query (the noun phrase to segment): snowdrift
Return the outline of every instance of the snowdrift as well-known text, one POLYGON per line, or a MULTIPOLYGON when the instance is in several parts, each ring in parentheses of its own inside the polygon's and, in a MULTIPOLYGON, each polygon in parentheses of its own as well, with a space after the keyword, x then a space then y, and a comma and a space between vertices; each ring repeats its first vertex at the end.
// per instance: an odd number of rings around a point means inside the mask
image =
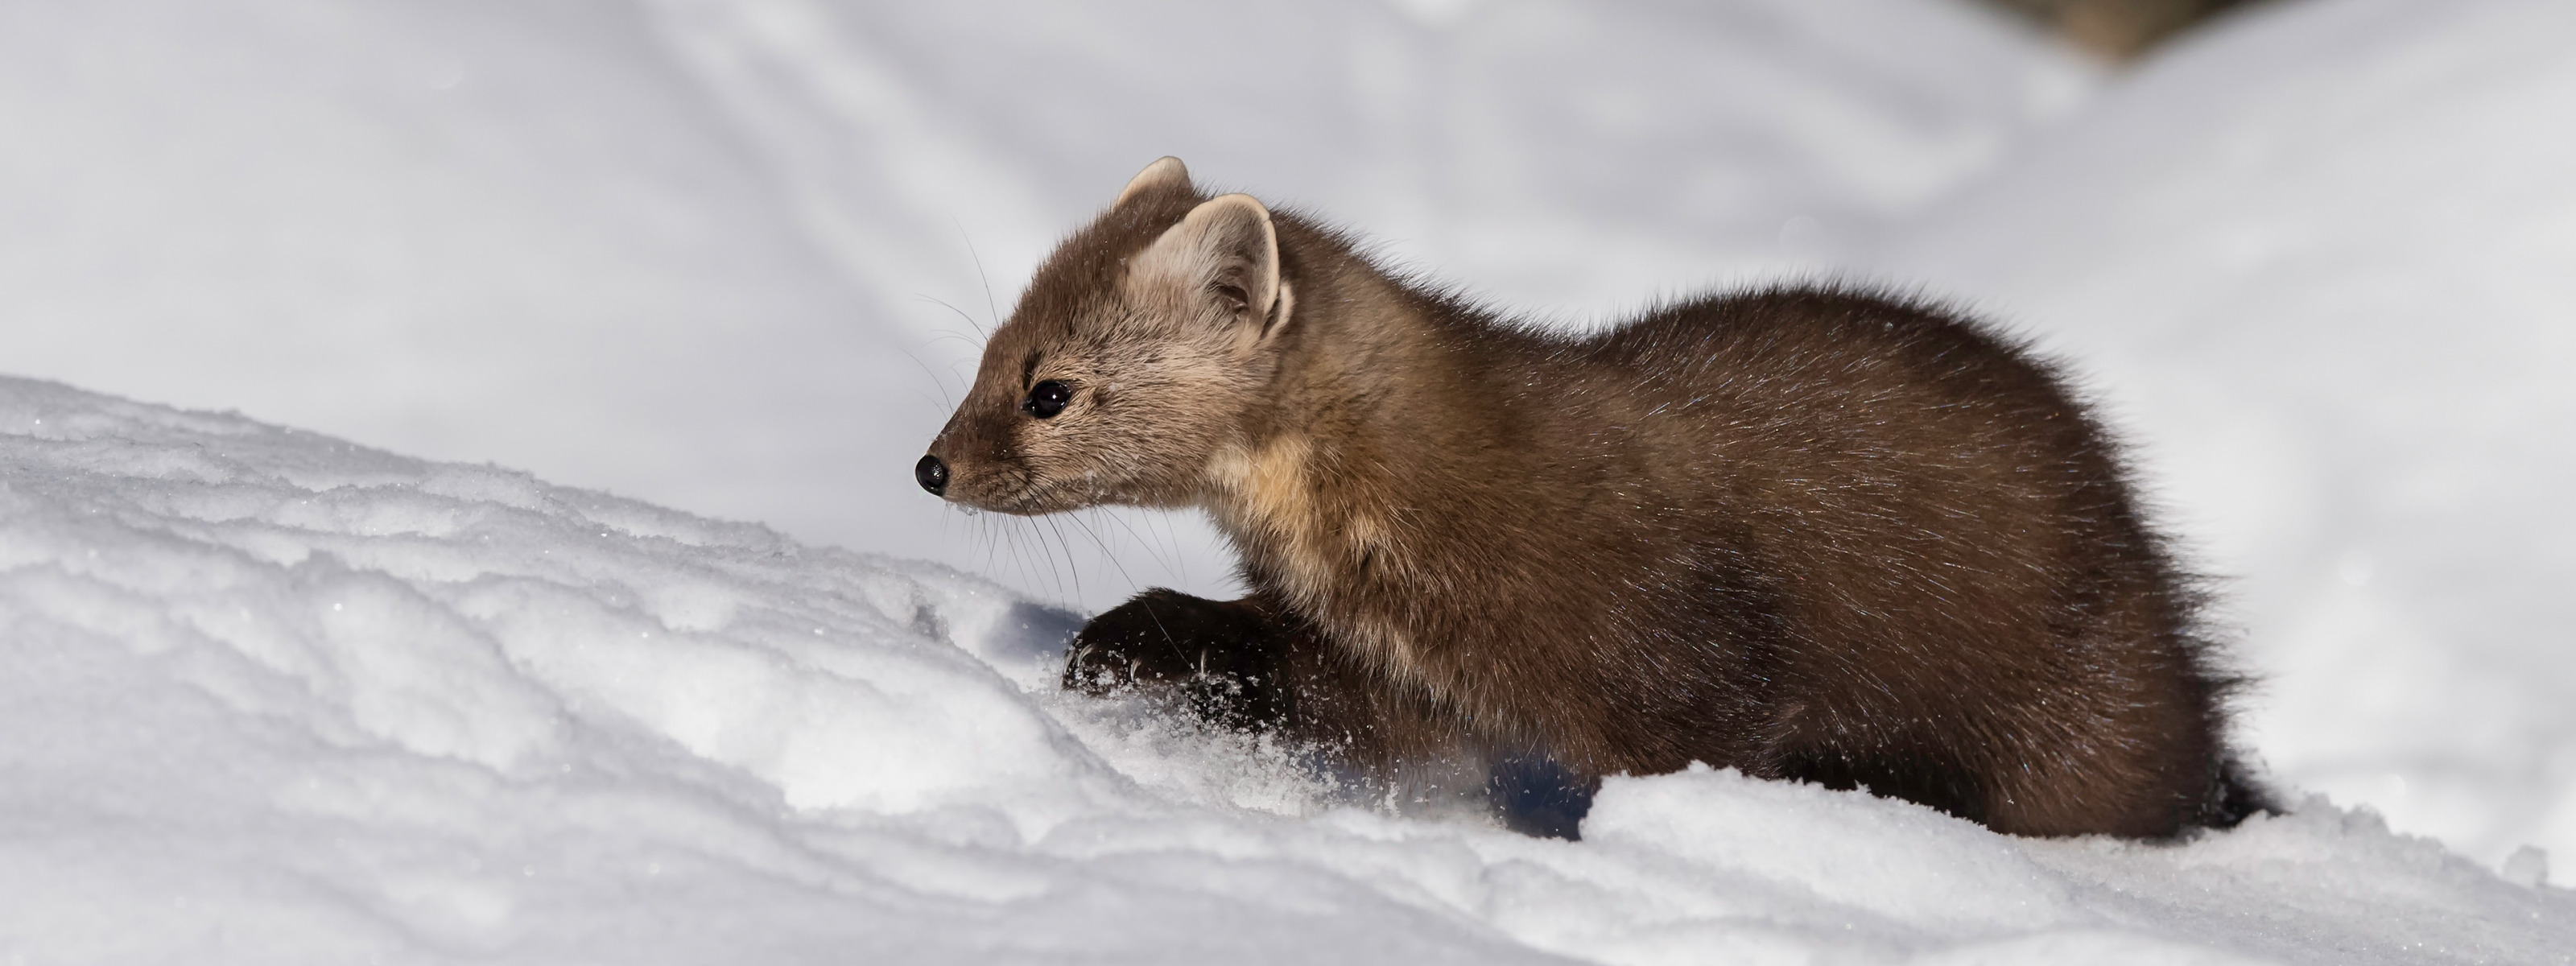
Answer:
POLYGON ((1473 817, 1402 817, 1341 799, 1276 748, 1053 692, 1050 667, 1074 617, 935 566, 801 546, 761 527, 708 520, 491 467, 426 462, 228 415, 172 410, 25 379, 0 379, 0 775, 0 950, 30 962, 1291 962, 2563 962, 2576 947, 2576 893, 2514 881, 2323 801, 2176 845, 2012 839, 1903 803, 1704 770, 1606 783, 1579 843, 1522 838, 1473 817))

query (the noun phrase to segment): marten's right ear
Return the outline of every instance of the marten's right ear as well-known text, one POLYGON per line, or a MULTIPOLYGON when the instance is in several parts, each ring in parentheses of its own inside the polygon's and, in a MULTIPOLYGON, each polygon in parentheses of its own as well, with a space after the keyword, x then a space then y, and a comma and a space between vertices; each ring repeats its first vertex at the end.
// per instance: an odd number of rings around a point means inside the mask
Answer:
POLYGON ((1227 194, 1198 205, 1131 262, 1130 285, 1141 286, 1146 297, 1179 298, 1187 312, 1218 312, 1256 336, 1266 333, 1281 293, 1278 244, 1268 209, 1248 194, 1227 194))
POLYGON ((1131 180, 1119 194, 1111 207, 1120 207, 1138 195, 1168 188, 1188 192, 1193 190, 1188 173, 1182 161, 1176 157, 1165 156, 1151 163, 1131 180))

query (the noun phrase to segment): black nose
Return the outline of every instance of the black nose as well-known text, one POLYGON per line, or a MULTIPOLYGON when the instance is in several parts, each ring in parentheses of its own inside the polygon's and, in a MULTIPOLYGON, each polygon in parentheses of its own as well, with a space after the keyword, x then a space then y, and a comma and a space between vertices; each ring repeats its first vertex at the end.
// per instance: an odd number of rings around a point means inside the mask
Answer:
POLYGON ((926 455, 916 464, 915 471, 916 480, 925 490, 934 495, 939 495, 943 493, 949 478, 948 469, 943 462, 935 456, 926 455))

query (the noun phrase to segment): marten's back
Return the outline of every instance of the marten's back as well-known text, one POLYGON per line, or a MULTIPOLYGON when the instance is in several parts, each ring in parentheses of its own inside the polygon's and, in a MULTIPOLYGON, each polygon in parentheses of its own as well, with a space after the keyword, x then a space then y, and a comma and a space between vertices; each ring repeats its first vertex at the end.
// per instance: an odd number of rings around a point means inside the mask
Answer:
POLYGON ((1564 694, 1541 683, 1579 673, 1598 682, 1588 733, 1555 739, 1601 758, 1594 770, 1662 771, 1696 760, 1900 795, 2017 832, 2108 831, 2154 836, 2207 820, 2219 787, 2218 692, 2192 627, 2196 593, 2140 519, 2115 448, 2046 367, 2022 350, 1934 310, 1841 291, 1785 290, 1678 304, 1608 332, 1493 368, 1523 388, 1528 448, 1492 485, 1534 487, 1550 512, 1518 516, 1531 586, 1555 580, 1556 590, 1479 602, 1506 615, 1493 625, 1527 654, 1530 693, 1564 694))

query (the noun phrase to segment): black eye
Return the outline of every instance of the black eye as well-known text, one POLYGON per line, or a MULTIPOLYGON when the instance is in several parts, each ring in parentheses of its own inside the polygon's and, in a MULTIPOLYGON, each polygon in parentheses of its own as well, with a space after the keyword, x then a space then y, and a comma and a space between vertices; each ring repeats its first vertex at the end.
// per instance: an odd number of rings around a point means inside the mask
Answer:
POLYGON ((1021 404, 1020 408, 1031 416, 1042 419, 1051 418, 1062 412, 1072 397, 1072 389, 1057 380, 1045 380, 1036 384, 1021 404))

